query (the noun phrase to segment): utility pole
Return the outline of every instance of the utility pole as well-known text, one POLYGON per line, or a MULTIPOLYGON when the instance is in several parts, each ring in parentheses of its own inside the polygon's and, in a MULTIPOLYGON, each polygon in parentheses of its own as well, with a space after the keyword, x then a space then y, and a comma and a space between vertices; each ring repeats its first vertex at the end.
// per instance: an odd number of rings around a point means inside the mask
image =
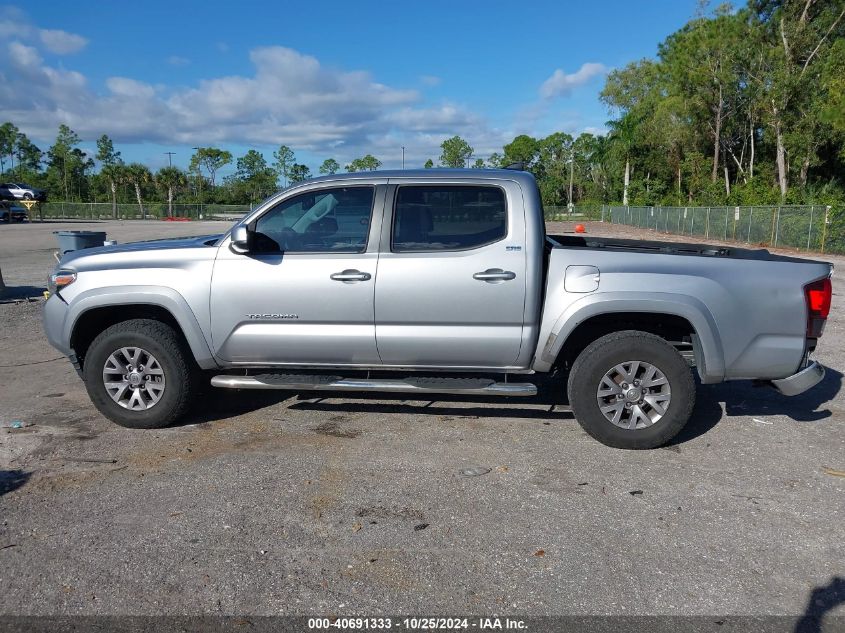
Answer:
MULTIPOLYGON (((197 168, 199 177, 198 190, 199 206, 200 204, 199 214, 202 215, 202 188, 203 178, 201 172, 201 165, 198 159, 197 164, 197 168)), ((194 147, 191 149, 198 151, 201 149, 198 147, 194 147)))
POLYGON ((169 162, 169 166, 172 167, 172 156, 175 155, 175 152, 166 152, 164 153, 168 155, 169 162))
POLYGON ((406 169, 405 168, 405 146, 402 146, 402 170, 406 169))

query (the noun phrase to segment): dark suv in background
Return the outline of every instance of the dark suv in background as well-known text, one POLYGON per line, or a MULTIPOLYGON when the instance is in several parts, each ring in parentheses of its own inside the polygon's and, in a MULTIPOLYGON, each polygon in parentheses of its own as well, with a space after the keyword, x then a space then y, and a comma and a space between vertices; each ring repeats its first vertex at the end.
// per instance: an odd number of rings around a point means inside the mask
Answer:
POLYGON ((27 210, 23 207, 8 201, 0 201, 0 222, 12 222, 10 221, 22 222, 26 221, 28 218, 27 210))

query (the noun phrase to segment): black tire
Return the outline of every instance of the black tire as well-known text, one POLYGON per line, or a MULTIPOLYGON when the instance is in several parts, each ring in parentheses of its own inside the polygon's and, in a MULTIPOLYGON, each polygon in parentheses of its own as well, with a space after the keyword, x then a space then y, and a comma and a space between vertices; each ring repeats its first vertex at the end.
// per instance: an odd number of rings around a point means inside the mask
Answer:
POLYGON ((572 367, 568 381, 569 400, 577 421, 588 434, 609 447, 637 450, 657 448, 665 444, 679 433, 690 419, 695 403, 695 385, 690 368, 674 347, 656 335, 636 330, 626 330, 604 336, 591 343, 577 358, 572 367), (664 374, 669 384, 671 395, 666 411, 658 420, 649 426, 632 429, 620 427, 608 420, 602 412, 597 399, 597 391, 605 374, 616 366, 627 361, 639 361, 651 364, 664 374))
POLYGON ((166 427, 179 420, 189 409, 198 390, 199 371, 186 344, 172 327, 159 321, 147 319, 134 319, 112 325, 97 336, 88 349, 84 357, 83 376, 89 396, 96 407, 104 416, 123 427, 138 429, 150 429, 166 427), (103 383, 103 368, 110 355, 123 347, 139 347, 151 353, 159 361, 167 384, 159 401, 147 409, 135 411, 122 407, 111 398, 103 383))
POLYGON ((23 199, 28 200, 33 200, 33 194, 27 192, 23 194, 23 199))

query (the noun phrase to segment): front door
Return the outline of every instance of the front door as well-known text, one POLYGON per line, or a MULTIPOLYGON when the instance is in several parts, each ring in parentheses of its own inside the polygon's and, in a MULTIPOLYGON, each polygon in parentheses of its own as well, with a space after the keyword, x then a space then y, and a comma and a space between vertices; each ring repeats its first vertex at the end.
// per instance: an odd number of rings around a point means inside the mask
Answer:
POLYGON ((512 367, 519 354, 523 333, 526 285, 525 243, 522 198, 516 185, 496 186, 484 184, 429 185, 421 184, 398 185, 395 189, 389 239, 383 239, 375 301, 377 342, 382 361, 385 365, 455 367, 512 367))
POLYGON ((214 352, 224 362, 251 364, 374 365, 379 364, 374 325, 374 293, 378 256, 377 245, 367 252, 374 208, 383 196, 383 187, 333 185, 287 198, 252 222, 250 253, 235 253, 224 241, 219 250, 212 278, 210 306, 214 352))

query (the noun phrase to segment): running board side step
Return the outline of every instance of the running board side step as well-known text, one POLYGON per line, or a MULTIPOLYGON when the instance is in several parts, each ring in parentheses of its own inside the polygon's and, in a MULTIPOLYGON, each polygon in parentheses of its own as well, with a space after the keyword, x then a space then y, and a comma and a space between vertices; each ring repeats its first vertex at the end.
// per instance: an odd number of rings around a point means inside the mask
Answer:
POLYGON ((211 385, 216 387, 240 389, 267 389, 299 391, 303 390, 326 391, 362 391, 408 393, 429 393, 528 397, 537 395, 537 386, 530 383, 518 383, 498 382, 488 379, 464 378, 435 378, 369 379, 346 378, 339 376, 308 375, 292 374, 262 374, 251 376, 229 375, 214 376, 211 380, 211 385))

